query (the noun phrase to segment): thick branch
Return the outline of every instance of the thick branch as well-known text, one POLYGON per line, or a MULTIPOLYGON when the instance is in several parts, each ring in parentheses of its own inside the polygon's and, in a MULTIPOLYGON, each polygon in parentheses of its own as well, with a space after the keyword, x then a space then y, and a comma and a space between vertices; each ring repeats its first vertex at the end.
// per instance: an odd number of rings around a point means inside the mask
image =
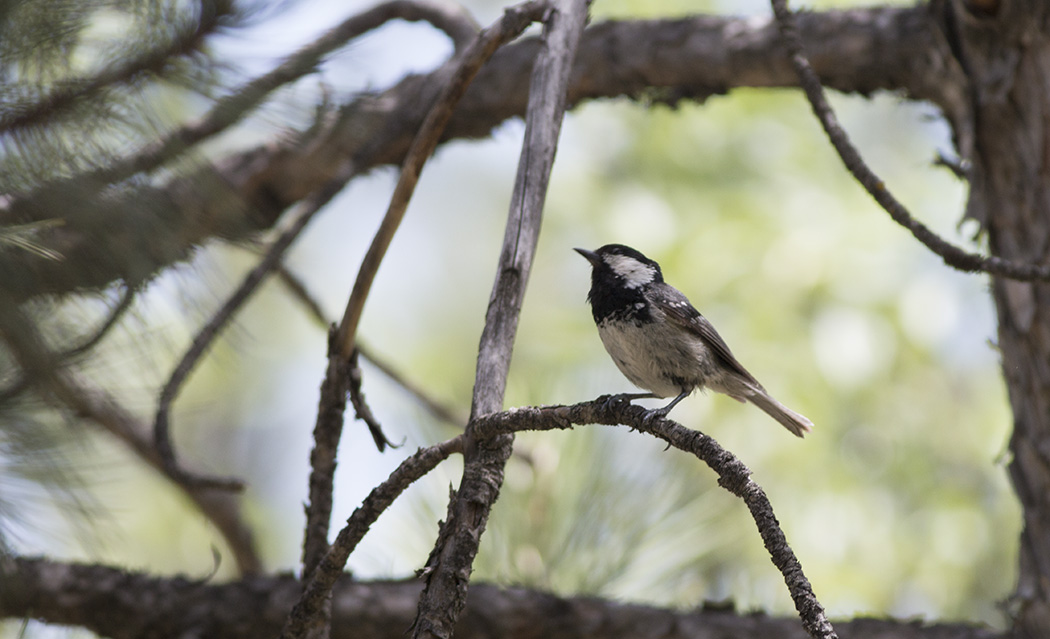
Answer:
MULTIPOLYGON (((0 255, 0 275, 18 298, 104 286, 119 278, 134 285, 168 264, 185 259, 192 248, 213 237, 242 238, 272 226, 284 209, 308 195, 328 179, 349 155, 362 171, 401 161, 424 114, 419 96, 434 94, 445 80, 443 75, 411 76, 379 96, 364 96, 345 109, 341 117, 308 138, 263 146, 218 161, 214 169, 175 180, 157 189, 146 188, 105 202, 107 228, 122 228, 126 234, 112 240, 86 224, 69 224, 41 235, 41 243, 59 250, 67 259, 59 263, 18 255, 18 260, 0 255), (128 246, 150 247, 147 253, 127 251, 128 246), (154 212, 153 218, 144 219, 143 210, 154 212), (223 184, 219 193, 207 185, 223 184)), ((753 20, 699 16, 686 19, 597 23, 585 31, 567 93, 570 106, 588 99, 625 96, 648 100, 702 99, 740 86, 789 87, 798 81, 778 42, 775 24, 753 20)), ((908 7, 803 14, 798 24, 814 67, 825 86, 846 92, 903 91, 911 98, 933 100, 955 121, 968 111, 968 97, 957 80, 960 70, 927 7, 908 7)), ((504 120, 524 114, 529 74, 540 43, 534 38, 506 47, 481 71, 446 128, 445 139, 483 137, 504 120)), ((35 193, 0 210, 0 223, 62 217, 70 202, 51 193, 35 193)))
MULTIPOLYGON (((259 577, 223 584, 212 584, 182 577, 157 577, 111 567, 58 563, 42 559, 0 558, 0 618, 13 619, 33 618, 52 624, 79 626, 113 639, 174 639, 186 637, 221 637, 225 639, 252 639, 276 636, 300 591, 300 583, 290 575, 259 577)), ((796 620, 701 606, 686 612, 587 597, 565 598, 522 588, 505 589, 485 584, 475 584, 456 631, 456 639, 513 639, 527 636, 553 639, 722 639, 729 636, 738 639, 803 639, 807 636, 796 620)), ((421 585, 416 579, 391 582, 359 582, 344 574, 334 588, 332 639, 404 639, 404 632, 413 619, 421 585)), ((961 624, 926 625, 912 621, 865 619, 836 623, 846 638, 864 639, 1005 639, 1004 635, 989 629, 961 624)))

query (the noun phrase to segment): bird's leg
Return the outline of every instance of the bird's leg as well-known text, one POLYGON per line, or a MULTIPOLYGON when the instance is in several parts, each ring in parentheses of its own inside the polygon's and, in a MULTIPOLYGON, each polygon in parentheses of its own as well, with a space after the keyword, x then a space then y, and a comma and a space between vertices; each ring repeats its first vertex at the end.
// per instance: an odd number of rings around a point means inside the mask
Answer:
POLYGON ((678 403, 691 394, 692 389, 685 389, 668 404, 661 408, 650 411, 654 416, 665 417, 678 403))

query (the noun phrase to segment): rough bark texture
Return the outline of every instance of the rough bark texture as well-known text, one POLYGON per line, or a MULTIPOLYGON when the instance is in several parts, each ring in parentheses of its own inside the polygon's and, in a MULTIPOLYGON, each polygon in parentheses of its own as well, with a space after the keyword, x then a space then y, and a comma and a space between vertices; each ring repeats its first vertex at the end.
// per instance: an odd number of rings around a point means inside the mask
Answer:
MULTIPOLYGON (((943 10, 955 50, 968 77, 975 138, 968 214, 981 222, 987 230, 991 252, 1007 258, 1045 264, 1050 260, 1050 30, 1048 5, 1041 0, 1017 0, 995 4, 989 13, 970 3, 945 3, 943 10)), ((1010 475, 1024 509, 1024 526, 1020 548, 1020 578, 1014 600, 1015 636, 1034 639, 1050 637, 1050 285, 994 279, 993 291, 998 313, 1002 366, 1014 417, 1014 429, 1010 443, 1010 475)))
MULTIPOLYGON (((290 575, 256 577, 220 586, 179 578, 163 578, 102 566, 68 565, 37 559, 0 560, 0 617, 32 617, 52 623, 80 626, 114 639, 171 639, 179 637, 218 637, 229 639, 276 637, 302 586, 290 575)), ((563 598, 536 590, 473 585, 467 605, 456 629, 456 639, 768 639, 803 639, 808 636, 796 618, 774 618, 759 614, 743 614, 722 605, 682 611, 618 603, 591 597, 563 598)), ((421 585, 418 581, 354 582, 348 575, 337 583, 333 597, 332 639, 403 639, 414 617, 421 585)), ((915 622, 863 619, 835 624, 845 638, 854 639, 1004 639, 1002 634, 978 627, 955 624, 926 625, 915 622)))
MULTIPOLYGON (((513 347, 530 271, 538 244, 544 204, 566 106, 566 96, 577 48, 588 17, 589 0, 573 0, 547 5, 542 44, 530 78, 525 134, 509 209, 501 253, 479 345, 471 412, 472 419, 502 409, 513 347)), ((512 452, 513 435, 508 433, 489 438, 477 438, 468 424, 463 443, 464 469, 459 489, 451 498, 447 516, 425 569, 426 585, 420 599, 412 637, 442 639, 451 638, 466 601, 472 566, 492 508, 498 496, 504 477, 504 467, 512 452)))

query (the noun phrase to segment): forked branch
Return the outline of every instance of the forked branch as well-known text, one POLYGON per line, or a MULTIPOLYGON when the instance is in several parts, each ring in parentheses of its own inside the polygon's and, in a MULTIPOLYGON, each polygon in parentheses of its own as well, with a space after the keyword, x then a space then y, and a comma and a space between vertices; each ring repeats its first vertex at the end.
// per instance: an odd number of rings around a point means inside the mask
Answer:
MULTIPOLYGON (((781 572, 806 631, 814 638, 832 639, 837 636, 779 525, 771 504, 761 487, 751 479, 749 468, 709 436, 653 414, 642 407, 623 402, 614 402, 603 396, 591 401, 568 406, 526 407, 482 416, 471 422, 470 427, 475 437, 493 441, 515 432, 558 430, 590 424, 623 425, 661 439, 677 449, 693 454, 717 473, 719 485, 742 499, 750 511, 772 561, 781 572)), ((345 566, 347 559, 379 516, 409 485, 422 477, 452 453, 462 452, 463 435, 418 451, 401 463, 388 479, 375 488, 348 520, 307 584, 287 621, 282 635, 283 639, 301 638, 313 623, 345 566)))
MULTIPOLYGON (((363 261, 339 326, 331 334, 326 372, 314 431, 315 445, 311 455, 311 473, 309 483, 309 499, 303 546, 303 578, 309 580, 328 549, 327 538, 331 515, 332 491, 336 452, 342 430, 346 396, 351 387, 350 362, 355 351, 357 327, 376 272, 403 217, 424 165, 436 146, 455 107, 480 68, 500 46, 518 36, 540 14, 543 4, 528 3, 507 11, 502 19, 479 34, 471 45, 449 64, 451 75, 429 110, 407 154, 387 212, 363 261)), ((326 609, 322 606, 317 623, 323 629, 327 624, 326 609)))
POLYGON ((947 265, 965 272, 982 272, 1017 280, 1050 280, 1050 266, 1019 262, 969 252, 947 241, 914 217, 902 203, 886 188, 885 184, 866 163, 841 126, 827 100, 819 78, 805 55, 801 38, 794 14, 787 8, 787 0, 771 0, 777 23, 792 64, 813 111, 845 166, 854 177, 887 213, 925 246, 942 258, 947 265))

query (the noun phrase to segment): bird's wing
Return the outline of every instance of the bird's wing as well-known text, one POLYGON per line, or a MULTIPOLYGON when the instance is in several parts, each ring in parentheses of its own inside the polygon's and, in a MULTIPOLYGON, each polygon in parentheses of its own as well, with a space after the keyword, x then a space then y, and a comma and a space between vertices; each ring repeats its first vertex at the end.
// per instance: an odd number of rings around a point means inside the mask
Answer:
POLYGON ((661 308, 669 320, 700 337, 727 366, 746 380, 761 388, 757 381, 734 356, 728 346, 711 323, 697 311, 683 294, 672 286, 662 283, 652 287, 653 302, 661 308))

